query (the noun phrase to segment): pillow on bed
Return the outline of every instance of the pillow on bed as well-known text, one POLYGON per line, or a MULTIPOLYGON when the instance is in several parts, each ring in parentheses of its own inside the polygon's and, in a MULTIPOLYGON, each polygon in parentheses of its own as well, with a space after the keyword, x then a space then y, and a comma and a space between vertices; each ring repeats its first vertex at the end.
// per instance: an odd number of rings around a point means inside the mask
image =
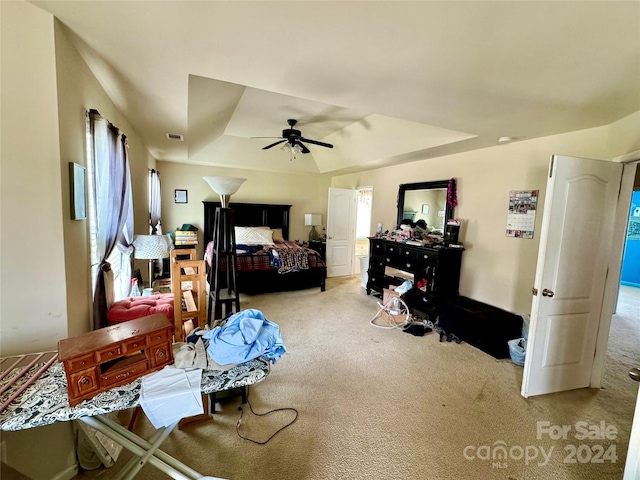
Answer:
POLYGON ((282 232, 282 228, 278 228, 272 229, 268 226, 259 226, 254 228, 264 229, 268 229, 272 230, 273 234, 272 237, 274 242, 284 242, 283 234, 282 232))
POLYGON ((235 227, 236 244, 243 245, 256 245, 273 244, 273 233, 270 229, 266 229, 257 227, 235 227))
POLYGON ((281 228, 275 228, 277 229, 272 229, 273 234, 272 235, 273 241, 276 242, 284 242, 284 240, 282 230, 281 228))

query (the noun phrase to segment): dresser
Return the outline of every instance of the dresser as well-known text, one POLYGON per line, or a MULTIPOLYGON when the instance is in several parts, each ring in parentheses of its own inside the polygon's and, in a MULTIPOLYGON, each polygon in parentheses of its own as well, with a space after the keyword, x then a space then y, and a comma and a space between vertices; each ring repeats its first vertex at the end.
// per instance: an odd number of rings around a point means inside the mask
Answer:
POLYGON ((146 374, 160 369, 173 362, 172 342, 174 326, 163 314, 156 314, 96 330, 74 337, 61 340, 58 345, 59 361, 63 364, 66 376, 70 406, 75 406, 83 400, 92 398, 99 393, 130 382, 146 374))
POLYGON ((373 291, 382 294, 385 288, 403 283, 405 279, 410 279, 414 287, 404 295, 403 299, 412 310, 417 310, 431 316, 438 316, 442 307, 449 301, 455 299, 458 295, 461 261, 463 248, 455 248, 438 245, 428 246, 417 246, 380 238, 372 237, 370 241, 370 250, 368 276, 366 291, 368 295, 373 291))

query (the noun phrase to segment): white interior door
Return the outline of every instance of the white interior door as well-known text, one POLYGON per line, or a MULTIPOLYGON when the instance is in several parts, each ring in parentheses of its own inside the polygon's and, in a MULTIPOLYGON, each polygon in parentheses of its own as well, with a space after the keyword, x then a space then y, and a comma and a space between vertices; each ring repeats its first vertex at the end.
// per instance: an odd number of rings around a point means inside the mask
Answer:
POLYGON ((354 258, 355 242, 356 191, 351 189, 345 189, 329 187, 327 225, 326 256, 328 277, 352 275, 354 258))
POLYGON ((613 234, 613 226, 623 166, 619 163, 553 155, 550 163, 534 289, 529 336, 523 376, 522 395, 526 397, 590 386, 591 376, 613 234))

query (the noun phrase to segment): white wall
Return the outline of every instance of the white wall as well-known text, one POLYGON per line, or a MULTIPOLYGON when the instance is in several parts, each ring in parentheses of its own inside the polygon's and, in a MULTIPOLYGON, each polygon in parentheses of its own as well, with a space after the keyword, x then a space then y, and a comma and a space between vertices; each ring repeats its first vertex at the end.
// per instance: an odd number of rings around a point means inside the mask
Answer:
POLYGON ((489 148, 364 172, 332 177, 332 187, 354 188, 361 185, 373 185, 372 233, 378 222, 382 223, 385 230, 395 228, 397 191, 399 184, 423 181, 457 179, 459 205, 455 210, 455 216, 462 221, 460 240, 464 243, 466 249, 463 255, 460 290, 461 294, 486 303, 518 313, 530 313, 531 291, 534 280, 548 165, 551 154, 559 154, 610 160, 615 156, 638 148, 638 115, 634 114, 612 125, 489 148), (519 239, 505 236, 509 190, 541 190, 533 240, 519 239))
MULTIPOLYGON (((58 127, 53 17, 26 2, 2 1, 0 5, 1 37, 1 96, 0 201, 0 355, 7 356, 14 354, 56 349, 58 340, 67 336, 67 316, 62 214, 60 155, 58 127)), ((7 464, 34 480, 71 479, 77 471, 73 444, 74 440, 70 422, 44 428, 2 434, 7 464)))
POLYGON ((201 177, 208 176, 231 176, 247 178, 236 194, 232 195, 231 202, 256 203, 291 204, 290 219, 290 240, 307 240, 310 227, 304 226, 304 213, 321 213, 326 225, 327 194, 330 181, 329 176, 317 174, 287 174, 238 169, 199 166, 158 161, 157 168, 161 172, 162 190, 162 215, 164 232, 172 231, 186 223, 193 224, 199 228, 199 237, 198 254, 201 259, 203 249, 202 240, 202 231, 204 227, 204 209, 202 201, 218 201, 219 198, 201 177), (188 204, 174 204, 174 189, 186 189, 188 193, 188 204))
POLYGON ((1 301, 1 354, 5 356, 22 353, 56 349, 58 340, 67 336, 67 314, 62 218, 60 156, 52 17, 29 4, 22 2, 0 2, 2 10, 1 103, 2 122, 1 129, 1 253, 0 257, 1 301))

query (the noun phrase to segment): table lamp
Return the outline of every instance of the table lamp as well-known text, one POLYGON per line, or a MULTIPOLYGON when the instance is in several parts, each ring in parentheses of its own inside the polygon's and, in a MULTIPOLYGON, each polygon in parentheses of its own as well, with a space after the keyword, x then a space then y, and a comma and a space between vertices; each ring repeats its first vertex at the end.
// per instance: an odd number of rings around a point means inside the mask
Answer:
POLYGON ((153 280, 153 264, 156 260, 165 258, 169 256, 169 253, 173 245, 167 235, 136 235, 133 242, 134 252, 134 258, 139 259, 144 259, 149 260, 149 286, 151 287, 153 280))
POLYGON ((312 227, 309 234, 309 241, 315 241, 319 239, 319 235, 315 229, 315 226, 322 224, 322 218, 321 214, 305 214, 305 226, 310 226, 312 227))

